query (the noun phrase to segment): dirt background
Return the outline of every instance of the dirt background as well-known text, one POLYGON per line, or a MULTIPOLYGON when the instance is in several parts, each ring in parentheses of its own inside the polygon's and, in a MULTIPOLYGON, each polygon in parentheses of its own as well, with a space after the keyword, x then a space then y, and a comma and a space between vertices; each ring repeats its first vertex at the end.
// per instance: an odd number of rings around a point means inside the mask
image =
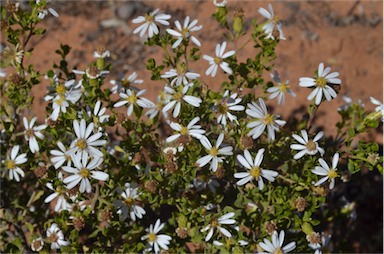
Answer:
MULTIPOLYGON (((325 129, 328 135, 336 135, 335 124, 340 118, 336 110, 339 106, 345 104, 341 95, 348 95, 356 102, 359 98, 371 111, 376 107, 370 103, 369 97, 373 96, 382 101, 383 96, 383 1, 272 1, 275 13, 283 20, 284 30, 287 40, 280 43, 277 48, 277 57, 275 65, 282 79, 289 80, 292 88, 297 94, 296 99, 288 98, 285 107, 277 107, 275 111, 286 119, 291 116, 301 117, 308 104, 307 97, 309 90, 298 87, 298 79, 303 76, 311 76, 321 62, 339 72, 342 80, 342 86, 339 96, 330 102, 323 103, 319 109, 314 127, 325 129)), ((59 58, 54 52, 62 43, 70 45, 72 49, 68 59, 70 66, 83 71, 93 59, 92 54, 99 45, 105 46, 113 54, 108 61, 113 64, 113 70, 107 78, 106 86, 111 86, 108 80, 117 78, 134 71, 145 81, 141 87, 147 90, 147 97, 153 100, 158 92, 163 89, 164 83, 150 80, 150 74, 145 68, 144 60, 150 56, 160 60, 163 54, 160 48, 149 48, 144 45, 144 40, 131 32, 138 26, 130 21, 134 18, 159 7, 162 12, 173 15, 170 27, 174 27, 174 20, 183 20, 188 15, 193 19, 197 19, 204 28, 195 34, 202 43, 202 54, 212 55, 216 44, 224 41, 223 31, 210 15, 216 10, 211 1, 89 1, 51 2, 49 6, 55 9, 60 15, 59 19, 49 15, 43 20, 42 25, 47 28, 47 33, 31 44, 35 49, 35 57, 30 60, 42 73, 51 68, 53 61, 58 62, 59 58)), ((256 18, 261 22, 265 20, 256 10, 260 7, 266 8, 269 2, 261 1, 241 1, 229 0, 228 6, 232 11, 241 8, 245 11, 245 29, 250 28, 252 19, 256 18)), ((198 64, 192 66, 194 71, 202 74, 202 79, 211 89, 219 90, 221 81, 226 79, 224 73, 213 78, 203 75, 209 64, 202 59, 198 64)), ((243 49, 237 52, 238 61, 243 61, 250 55, 256 52, 249 42, 243 49)), ((42 99, 36 100, 31 114, 37 114, 42 121, 44 114, 44 103, 42 99)), ((46 92, 47 83, 33 87, 33 95, 40 99, 46 92)), ((379 131, 363 139, 371 139, 382 143, 382 133, 379 131)), ((235 43, 228 43, 227 50, 236 48, 235 43)), ((236 45, 242 45, 245 41, 240 39, 236 45)), ((276 101, 268 102, 274 106, 276 101)), ((228 16, 233 19, 232 12, 228 16)))
MULTIPOLYGON (((275 107, 275 112, 281 114, 283 119, 293 116, 300 117, 308 105, 307 97, 310 91, 298 86, 299 77, 311 76, 321 62, 339 72, 342 80, 342 86, 339 96, 330 102, 323 103, 319 109, 315 127, 324 129, 327 135, 336 135, 335 123, 340 119, 336 109, 344 103, 341 95, 349 95, 354 101, 361 100, 370 111, 376 107, 369 100, 370 95, 383 101, 383 1, 362 1, 271 1, 275 12, 284 22, 284 32, 287 39, 278 44, 275 66, 283 80, 290 80, 291 87, 297 94, 296 100, 288 96, 285 107, 279 106, 275 107)), ((43 73, 52 68, 52 62, 58 62, 59 57, 54 53, 61 43, 73 47, 68 59, 71 68, 84 70, 90 62, 94 61, 93 53, 99 45, 105 46, 112 54, 108 62, 113 64, 113 68, 105 83, 107 87, 112 87, 108 81, 136 71, 144 83, 140 87, 147 90, 147 98, 153 100, 158 92, 163 89, 164 83, 150 80, 150 73, 146 70, 144 59, 150 57, 161 58, 162 54, 161 49, 144 47, 144 40, 131 32, 138 26, 131 22, 133 18, 160 7, 162 13, 172 14, 171 28, 176 20, 183 20, 188 15, 193 19, 197 19, 204 28, 195 34, 202 44, 202 54, 213 55, 215 45, 225 40, 222 31, 210 15, 216 10, 211 1, 116 1, 52 1, 49 6, 60 14, 59 18, 48 15, 41 24, 48 30, 45 35, 34 41, 29 45, 35 48, 34 57, 29 60, 43 73)), ((348 225, 339 225, 342 229, 335 228, 334 240, 347 241, 349 252, 382 252, 382 210, 382 176, 378 174, 364 174, 359 181, 350 183, 350 199, 356 202, 358 220, 348 225)), ((242 7, 245 12, 245 29, 250 28, 252 18, 265 21, 257 11, 259 7, 267 8, 268 1, 242 1, 228 0, 228 6, 232 11, 242 7)), ((38 115, 40 123, 44 120, 46 103, 41 98, 46 94, 48 82, 44 81, 33 88, 32 93, 36 98, 30 115, 38 115)), ((192 66, 195 72, 202 74, 202 79, 211 89, 220 90, 220 84, 226 77, 222 73, 214 78, 203 75, 209 64, 202 59, 198 64, 192 66)), ((250 43, 237 53, 238 60, 243 61, 250 55, 255 54, 255 50, 250 43)), ((383 143, 382 128, 361 138, 383 143)), ((236 48, 235 43, 228 43, 227 50, 236 48)), ((267 102, 271 106, 276 106, 276 100, 267 102)), ((236 45, 241 45, 245 42, 240 40, 236 45)))

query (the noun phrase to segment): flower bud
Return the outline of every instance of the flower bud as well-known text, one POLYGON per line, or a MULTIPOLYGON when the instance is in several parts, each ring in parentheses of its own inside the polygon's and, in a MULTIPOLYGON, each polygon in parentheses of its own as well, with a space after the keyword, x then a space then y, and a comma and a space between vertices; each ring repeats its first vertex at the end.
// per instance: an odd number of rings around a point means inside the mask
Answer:
POLYGON ((233 26, 233 28, 236 34, 236 37, 239 37, 241 34, 243 29, 244 23, 244 19, 243 21, 244 16, 244 12, 241 8, 233 15, 235 16, 233 26))

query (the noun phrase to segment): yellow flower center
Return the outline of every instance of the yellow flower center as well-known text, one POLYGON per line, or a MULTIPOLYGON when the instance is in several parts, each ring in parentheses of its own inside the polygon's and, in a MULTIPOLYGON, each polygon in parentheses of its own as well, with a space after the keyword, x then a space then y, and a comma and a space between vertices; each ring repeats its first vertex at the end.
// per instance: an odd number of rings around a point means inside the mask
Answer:
POLYGON ((181 135, 188 135, 188 129, 186 127, 182 126, 180 132, 181 135))
POLYGON ((129 80, 124 80, 126 79, 122 80, 122 82, 121 83, 124 88, 129 88, 131 83, 129 80))
POLYGON ((8 160, 6 163, 6 168, 9 170, 14 169, 16 166, 15 162, 12 160, 8 160))
POLYGON ((137 100, 137 98, 134 92, 132 90, 132 94, 126 99, 130 104, 134 104, 137 100))
POLYGON ((134 199, 133 199, 130 197, 129 197, 125 199, 124 202, 127 206, 132 206, 134 203, 134 199))
POLYGON ((330 169, 328 173, 328 177, 331 179, 333 179, 337 177, 338 175, 336 171, 337 170, 331 169, 330 169))
POLYGON ((273 24, 278 24, 280 22, 280 18, 278 16, 274 16, 272 20, 271 20, 273 24))
POLYGON ((324 88, 327 83, 327 81, 324 77, 320 77, 316 79, 316 85, 322 88, 324 88))
POLYGON ((306 145, 308 151, 315 151, 316 149, 316 144, 313 140, 309 140, 306 145))
POLYGON ((88 169, 87 168, 84 168, 80 169, 79 173, 82 178, 88 178, 90 174, 88 169))
POLYGON ((145 19, 147 23, 153 23, 154 19, 155 18, 151 15, 147 14, 145 14, 145 19))
POLYGON ((187 28, 183 28, 181 32, 182 36, 185 38, 187 38, 189 35, 189 30, 187 28))
POLYGON ((216 156, 218 155, 218 148, 214 147, 212 147, 209 152, 210 155, 215 157, 216 156))
POLYGON ((221 114, 226 114, 228 111, 228 106, 225 104, 222 104, 218 105, 218 112, 221 114))
POLYGON ((273 254, 283 254, 283 251, 279 248, 275 249, 272 253, 273 254))
POLYGON ((219 224, 217 219, 215 218, 213 218, 210 222, 211 228, 216 228, 219 224))
POLYGON ((30 129, 26 130, 26 135, 29 139, 30 138, 34 136, 34 130, 33 129, 30 129))
POLYGON ((258 179, 261 173, 260 167, 256 166, 255 166, 253 167, 252 167, 250 171, 250 175, 256 179, 258 179))
POLYGON ((61 96, 64 96, 66 91, 66 89, 64 85, 65 84, 58 84, 56 87, 56 93, 61 96))
POLYGON ((61 106, 63 105, 64 99, 61 95, 59 98, 55 100, 55 103, 61 106))
POLYGON ((156 241, 157 237, 156 234, 152 233, 150 233, 148 239, 149 242, 153 242, 156 241))
POLYGON ((175 100, 181 102, 183 98, 183 94, 180 92, 176 92, 173 96, 175 100))
POLYGON ((80 150, 85 150, 87 147, 87 143, 85 139, 78 139, 75 144, 80 150))
POLYGON ((274 116, 273 114, 271 115, 272 114, 267 114, 262 120, 263 123, 267 125, 269 125, 273 123, 274 116))
POLYGON ((186 66, 185 64, 179 64, 178 66, 177 64, 176 71, 179 76, 184 76, 184 75, 186 72, 187 71, 186 66))
POLYGON ((279 83, 278 85, 280 90, 285 93, 286 93, 288 88, 290 88, 288 87, 290 86, 285 83, 279 83))
POLYGON ((222 59, 220 57, 216 57, 215 56, 214 61, 216 64, 220 64, 222 61, 222 59))

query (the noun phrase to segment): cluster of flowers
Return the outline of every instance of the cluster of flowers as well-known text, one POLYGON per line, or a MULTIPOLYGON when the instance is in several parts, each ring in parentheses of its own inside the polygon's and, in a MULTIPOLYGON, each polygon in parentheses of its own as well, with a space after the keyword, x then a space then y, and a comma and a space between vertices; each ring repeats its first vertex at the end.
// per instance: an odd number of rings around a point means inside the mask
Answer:
MULTIPOLYGON (((160 75, 166 82, 163 93, 158 97, 156 103, 144 97, 145 91, 133 86, 144 83, 135 72, 120 80, 111 80, 113 94, 119 94, 120 100, 113 103, 113 108, 127 107, 126 116, 131 117, 137 107, 147 110, 145 114, 152 120, 161 113, 174 133, 165 139, 166 143, 177 144, 173 153, 181 152, 188 143, 182 140, 197 139, 206 151, 206 155, 194 161, 198 167, 202 168, 209 164, 209 170, 214 173, 228 156, 233 156, 234 147, 224 143, 224 132, 218 134, 214 142, 199 123, 201 117, 195 117, 185 126, 180 123, 179 118, 184 107, 191 106, 198 109, 202 104, 204 99, 190 94, 201 75, 190 70, 182 63, 160 75)), ((57 177, 65 186, 67 190, 78 189, 80 193, 92 193, 91 180, 108 181, 109 174, 100 170, 104 161, 104 147, 108 141, 104 139, 107 135, 103 127, 109 120, 110 116, 106 114, 107 110, 99 99, 93 109, 87 107, 87 116, 78 111, 78 119, 73 120, 72 124, 74 133, 68 138, 57 143, 58 150, 49 150, 52 166, 58 170, 57 177)), ((227 130, 230 124, 238 126, 244 124, 249 130, 246 134, 254 140, 258 139, 266 132, 268 143, 273 142, 276 138, 276 134, 286 123, 279 115, 270 113, 262 98, 242 106, 243 97, 226 89, 220 102, 214 105, 216 123, 222 126, 222 130, 227 130), (243 110, 248 117, 239 121, 238 116, 243 110)), ((52 112, 47 121, 56 121, 83 97, 86 92, 83 86, 84 81, 68 80, 61 83, 55 75, 52 87, 45 99, 52 104, 52 112)), ((265 181, 274 182, 279 172, 262 167, 265 149, 260 147, 254 156, 249 149, 244 149, 243 154, 236 154, 237 162, 245 168, 245 172, 236 172, 233 176, 237 180, 236 185, 242 186, 254 181, 260 190, 264 189, 265 181)), ((312 92, 308 95, 308 99, 318 105, 325 99, 329 101, 338 96, 332 85, 341 85, 338 72, 331 72, 331 68, 320 62, 315 77, 303 77, 299 79, 299 86, 314 88, 312 92)), ((133 183, 125 183, 125 189, 120 193, 121 197, 113 202, 124 221, 128 216, 133 221, 143 218, 146 212, 140 203, 141 190, 133 183)), ((289 146, 294 152, 293 159, 300 160, 306 155, 313 156, 318 154, 322 157, 327 152, 318 143, 325 133, 321 131, 312 136, 306 129, 301 129, 299 134, 292 134, 293 143, 289 146)), ((143 37, 147 34, 149 39, 160 33, 158 24, 168 26, 171 15, 161 14, 157 10, 136 18, 132 22, 140 25, 132 32, 143 37)), ((236 50, 226 52, 227 42, 216 44, 214 56, 203 55, 203 59, 208 61, 209 66, 204 75, 215 77, 220 67, 226 74, 234 74, 227 59, 236 56, 236 50)), ((188 15, 183 22, 175 21, 176 29, 166 29, 166 32, 176 38, 172 45, 173 50, 183 43, 192 41, 194 45, 201 46, 200 41, 192 34, 202 29, 197 20, 192 21, 188 15)), ((158 218, 155 223, 150 225, 146 230, 147 234, 140 239, 147 242, 146 251, 153 251, 158 254, 161 249, 167 250, 172 240, 171 236, 159 233, 166 226, 158 218)), ((44 199, 47 204, 55 200, 54 212, 71 211, 76 204, 84 208, 88 204, 77 202, 76 195, 68 196, 67 192, 49 182, 45 186, 54 192, 44 199)), ((329 189, 334 189, 340 153, 335 152, 330 166, 323 158, 318 159, 319 165, 310 171, 321 178, 313 184, 317 186, 329 181, 329 189)), ((200 232, 208 232, 204 241, 209 242, 215 233, 219 232, 227 238, 232 238, 232 233, 223 226, 228 224, 237 231, 235 212, 230 212, 212 220, 200 232)), ((16 145, 8 153, 7 158, 3 162, 8 172, 9 179, 19 182, 25 174, 20 166, 28 161, 26 152, 19 154, 20 146, 16 145)), ((44 139, 44 129, 49 128, 47 124, 35 126, 38 117, 34 117, 29 121, 24 117, 24 135, 31 153, 40 153, 39 141, 44 139)), ((258 245, 264 250, 259 253, 286 253, 295 249, 297 243, 291 242, 283 247, 285 231, 271 233, 271 241, 266 238, 258 245)), ((269 11, 263 8, 259 8, 259 13, 269 20, 262 26, 267 39, 275 40, 276 28, 280 39, 285 39, 281 23, 274 13, 269 3, 269 11)), ((267 89, 270 99, 277 98, 278 104, 285 104, 285 94, 296 95, 289 87, 289 81, 283 82, 276 70, 270 74, 275 85, 267 89)), ((69 245, 57 224, 53 223, 45 232, 53 250, 69 245)), ((72 70, 76 74, 84 75, 91 80, 106 76, 109 72, 90 65, 85 71, 72 70)), ((44 242, 40 237, 32 242, 32 251, 38 251, 42 249, 44 242)), ((323 246, 319 243, 310 245, 317 253, 321 253, 320 249, 329 243, 329 239, 323 241, 323 246)), ((52 9, 44 9, 39 16, 42 20, 49 12, 55 16, 59 15, 52 9)), ((384 107, 381 102, 371 97, 371 101, 378 106, 375 111, 384 111, 384 107)), ((108 51, 94 53, 95 58, 104 58, 110 56, 108 51)), ((209 187, 213 193, 219 185, 216 180, 212 180, 209 187)), ((214 239, 213 244, 222 247, 222 242, 214 239)), ((239 245, 247 245, 248 241, 240 240, 239 245)), ((215 3, 220 7, 225 6, 225 2, 215 3)))

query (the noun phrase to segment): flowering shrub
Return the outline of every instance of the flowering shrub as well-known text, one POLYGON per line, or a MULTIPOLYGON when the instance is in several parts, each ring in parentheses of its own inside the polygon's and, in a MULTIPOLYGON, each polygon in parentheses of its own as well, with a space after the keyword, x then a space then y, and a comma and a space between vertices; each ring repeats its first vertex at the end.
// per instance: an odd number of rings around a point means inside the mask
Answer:
MULTIPOLYGON (((36 25, 49 14, 60 17, 45 1, 30 1, 30 10, 24 10, 13 2, 1 7, 2 31, 8 43, 2 54, 2 67, 6 68, 6 74, 1 79, 2 101, 1 105, 2 213, 3 226, 1 252, 39 251, 47 253, 50 249, 63 252, 251 252, 268 253, 311 252, 320 253, 331 248, 331 233, 326 225, 335 219, 327 207, 330 195, 349 177, 358 176, 362 167, 381 172, 383 159, 376 143, 359 141, 356 147, 357 135, 379 126, 383 116, 383 104, 375 98, 370 99, 377 107, 375 112, 367 112, 362 104, 350 103, 338 109, 343 121, 337 123, 338 137, 332 137, 312 127, 318 106, 337 97, 342 83, 338 73, 322 63, 311 73, 304 73, 298 84, 309 89, 307 118, 283 120, 277 113, 287 94, 293 99, 296 95, 273 67, 275 49, 284 37, 282 25, 271 6, 259 8, 260 18, 252 23, 250 40, 259 53, 241 63, 235 55, 241 47, 233 49, 232 41, 246 35, 241 11, 237 12, 231 26, 227 18, 230 11, 225 1, 214 1, 217 7, 213 17, 228 34, 228 40, 217 42, 215 51, 201 56, 199 34, 204 29, 193 16, 172 22, 172 17, 157 9, 133 20, 137 26, 133 33, 146 39, 147 47, 162 47, 167 55, 160 64, 152 58, 145 61, 153 79, 164 85, 164 91, 159 94, 156 102, 146 99, 138 74, 132 73, 120 80, 115 79, 105 86, 110 69, 119 67, 108 63, 109 51, 101 48, 94 53, 95 60, 84 70, 72 70, 66 58, 72 48, 64 44, 55 52, 61 56, 61 62, 43 75, 33 65, 25 66, 24 57, 33 57, 33 50, 27 46, 31 37, 46 33, 36 25), (48 103, 46 120, 23 116, 32 103, 31 88, 45 77, 50 82, 45 99, 48 103), (208 65, 205 75, 215 77, 220 71, 229 78, 222 82, 222 91, 210 91, 200 79, 203 74, 194 72, 189 66, 192 61, 208 65), (260 95, 249 92, 254 87, 263 87, 260 95), (271 79, 265 81, 265 73, 270 73, 271 79)), ((332 213, 350 215, 353 209, 338 206, 332 213)))

